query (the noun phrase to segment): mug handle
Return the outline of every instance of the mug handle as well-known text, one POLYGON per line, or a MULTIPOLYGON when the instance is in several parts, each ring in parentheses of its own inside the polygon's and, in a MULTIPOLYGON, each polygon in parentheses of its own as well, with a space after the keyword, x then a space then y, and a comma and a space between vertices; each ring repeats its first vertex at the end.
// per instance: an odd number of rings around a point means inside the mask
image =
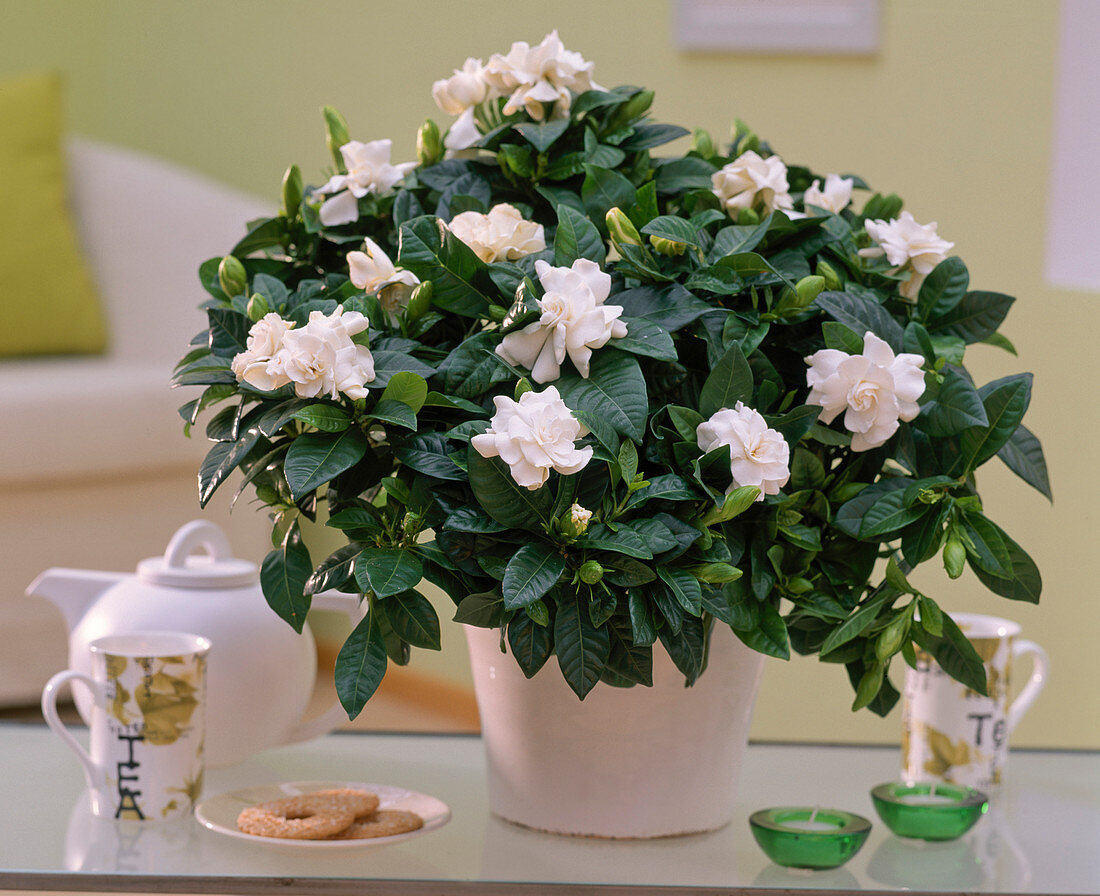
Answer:
POLYGON ((1029 680, 1009 708, 1007 716, 1007 726, 1009 733, 1013 730, 1044 687, 1049 670, 1049 659, 1044 650, 1034 642, 1027 640, 1018 640, 1013 644, 1012 655, 1014 663, 1019 656, 1032 655, 1033 663, 1029 680))
POLYGON ((61 720, 57 710, 57 702, 62 686, 73 680, 82 682, 95 694, 97 690, 96 682, 88 675, 72 670, 67 670, 55 674, 46 684, 42 693, 41 706, 45 722, 50 729, 59 736, 74 751, 83 767, 85 777, 89 789, 95 789, 99 770, 88 753, 67 728, 61 720))

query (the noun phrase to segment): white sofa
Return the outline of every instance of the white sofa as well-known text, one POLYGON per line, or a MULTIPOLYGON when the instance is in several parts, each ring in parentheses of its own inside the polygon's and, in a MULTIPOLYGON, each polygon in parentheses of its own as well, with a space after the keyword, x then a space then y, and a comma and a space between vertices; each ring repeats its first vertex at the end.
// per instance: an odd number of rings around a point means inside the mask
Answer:
POLYGON ((0 360, 0 416, 6 422, 0 442, 0 570, 0 704, 35 701, 48 674, 65 666, 65 637, 59 614, 46 602, 21 595, 34 576, 48 565, 133 570, 138 560, 162 552, 171 534, 186 520, 204 516, 224 526, 237 554, 260 560, 267 549, 266 518, 242 498, 240 509, 229 516, 230 487, 216 495, 205 513, 198 508, 196 473, 207 446, 200 426, 190 439, 184 438, 177 408, 199 391, 168 388, 173 366, 205 323, 198 306, 206 296, 196 274, 202 260, 227 252, 244 233, 246 221, 270 212, 273 206, 174 165, 137 152, 77 138, 68 145, 72 202, 80 238, 107 313, 110 345, 106 356, 0 360))

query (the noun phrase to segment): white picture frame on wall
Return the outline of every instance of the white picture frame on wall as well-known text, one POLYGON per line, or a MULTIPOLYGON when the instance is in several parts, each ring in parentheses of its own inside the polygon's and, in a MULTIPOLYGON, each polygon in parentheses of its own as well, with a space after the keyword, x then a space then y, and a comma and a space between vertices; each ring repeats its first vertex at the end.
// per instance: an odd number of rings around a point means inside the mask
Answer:
POLYGON ((880 0, 676 0, 674 9, 676 44, 682 50, 723 52, 873 55, 880 48, 880 0))

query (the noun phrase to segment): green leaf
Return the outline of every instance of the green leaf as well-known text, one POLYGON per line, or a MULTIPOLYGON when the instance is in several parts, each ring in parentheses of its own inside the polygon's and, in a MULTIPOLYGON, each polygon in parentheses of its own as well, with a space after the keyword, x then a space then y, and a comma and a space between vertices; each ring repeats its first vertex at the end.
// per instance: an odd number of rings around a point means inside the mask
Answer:
POLYGON ((995 454, 1005 445, 1024 417, 1030 401, 1032 381, 1032 373, 1023 373, 996 380, 979 389, 988 421, 988 426, 968 429, 963 432, 960 439, 960 452, 965 472, 971 472, 995 454))
POLYGON ((567 406, 571 409, 604 417, 619 433, 641 444, 648 411, 646 382, 637 361, 629 355, 605 347, 593 354, 588 378, 583 378, 574 371, 564 372, 556 385, 567 406))
POLYGON ((751 629, 733 628, 735 633, 746 645, 763 654, 785 660, 790 658, 789 640, 786 626, 777 609, 767 602, 759 603, 759 620, 757 626, 751 629))
POLYGON ((684 501, 699 500, 700 496, 693 488, 689 480, 676 474, 662 474, 648 480, 649 484, 634 492, 629 497, 625 505, 625 510, 639 507, 651 500, 684 501))
POLYGON ((898 531, 924 514, 927 509, 925 505, 919 503, 911 507, 906 504, 904 490, 894 490, 883 495, 866 510, 859 528, 858 539, 863 540, 881 540, 881 536, 898 531))
POLYGON ((351 720, 356 717, 379 686, 386 672, 388 661, 384 637, 374 618, 374 612, 369 612, 355 627, 345 642, 337 657, 334 672, 336 688, 341 703, 351 720))
POLYGON ((508 562, 502 585, 505 609, 512 610, 526 606, 541 598, 553 588, 566 570, 566 560, 550 546, 544 543, 536 542, 526 544, 519 548, 508 562))
POLYGON ((960 257, 952 256, 939 263, 926 278, 920 287, 917 308, 919 319, 941 318, 955 308, 965 296, 969 285, 969 274, 965 264, 960 257))
POLYGON ((395 633, 405 641, 416 647, 435 650, 440 650, 440 626, 438 617, 431 603, 423 596, 414 590, 407 590, 392 596, 379 606, 384 608, 388 620, 395 633))
POLYGON ((629 623, 620 616, 615 616, 607 625, 610 642, 610 650, 603 680, 612 684, 628 686, 632 684, 639 684, 643 686, 652 686, 652 651, 649 646, 636 644, 632 636, 632 629, 629 623))
POLYGON ((721 409, 734 407, 737 401, 748 403, 752 400, 753 380, 752 371, 739 344, 734 341, 711 371, 701 389, 699 401, 699 411, 706 419, 721 409))
POLYGON ((900 490, 905 490, 913 481, 897 477, 881 480, 865 488, 855 497, 843 504, 837 511, 833 523, 839 530, 852 538, 859 538, 861 529, 866 512, 885 495, 900 490))
POLYGON ((570 267, 574 261, 581 258, 591 260, 602 266, 606 259, 605 245, 598 229, 586 216, 566 205, 557 205, 558 226, 554 242, 554 264, 563 267, 570 267))
POLYGON ((601 564, 604 568, 604 579, 611 584, 626 588, 632 588, 656 580, 656 575, 651 567, 635 559, 630 558, 625 557, 605 558, 601 559, 601 564))
POLYGON ((987 695, 987 676, 983 662, 972 645, 949 615, 942 613, 941 620, 943 635, 937 638, 929 634, 921 627, 912 629, 914 640, 934 658, 939 666, 953 678, 983 695, 987 695))
POLYGON ((415 412, 404 402, 395 400, 383 399, 369 412, 368 416, 384 422, 414 431, 417 429, 417 418, 415 412))
POLYGON ((639 229, 642 234, 661 238, 695 247, 701 247, 696 227, 688 221, 677 216, 662 216, 654 219, 639 229))
POLYGON ((921 594, 918 599, 918 605, 920 613, 920 624, 928 633, 936 637, 943 636, 943 613, 939 606, 931 599, 921 594))
POLYGON ((484 265, 471 249, 451 234, 441 220, 426 215, 400 225, 398 258, 397 263, 413 272, 422 280, 431 280, 433 287, 433 304, 446 311, 469 317, 479 317, 487 313, 490 302, 479 285, 479 277, 484 271, 484 265))
POLYGON ((896 352, 902 351, 904 332, 901 326, 883 306, 863 296, 845 292, 825 291, 818 295, 813 303, 835 320, 845 325, 862 338, 868 330, 886 342, 896 352))
POLYGON ((444 524, 444 529, 452 529, 457 531, 488 534, 504 531, 507 527, 492 519, 478 507, 470 506, 465 506, 457 508, 448 515, 444 524))
POLYGON ((1028 554, 1002 530, 995 526, 1008 552, 1011 561, 1012 575, 1010 579, 995 577, 971 562, 971 567, 977 577, 989 590, 998 595, 1013 600, 1019 600, 1035 604, 1039 602, 1042 589, 1042 580, 1037 566, 1028 554))
POLYGON ((607 212, 612 208, 628 209, 634 204, 636 189, 626 177, 616 171, 591 165, 584 165, 585 177, 581 187, 581 197, 589 217, 594 221, 602 224, 607 212))
POLYGON ((578 595, 568 596, 559 603, 554 625, 554 637, 559 666, 569 686, 583 700, 599 680, 601 671, 608 658, 610 650, 610 639, 606 627, 598 628, 592 625, 587 610, 578 595))
POLYGON ((314 404, 294 412, 293 418, 324 432, 336 433, 346 430, 351 424, 351 417, 342 409, 328 405, 314 404))
POLYGON ((667 286, 641 286, 615 294, 612 303, 624 307, 622 319, 629 321, 642 317, 669 332, 675 332, 705 314, 714 310, 713 306, 699 298, 679 284, 671 284, 667 286))
POLYGON ((378 599, 412 589, 423 579, 423 569, 420 559, 408 549, 366 547, 355 562, 355 579, 363 592, 373 592, 378 599))
POLYGON ((638 355, 666 361, 676 361, 678 357, 675 345, 669 332, 650 320, 636 318, 623 320, 627 327, 627 336, 615 339, 611 344, 616 349, 638 355))
MULTIPOLYGON (((725 256, 715 263, 715 267, 727 269, 743 277, 749 277, 759 275, 769 275, 792 289, 796 289, 796 283, 785 273, 779 269, 763 256, 754 252, 740 252, 725 256)), ((765 282, 771 278, 765 277, 765 282)))
POLYGON ((628 524, 618 524, 615 530, 602 523, 591 526, 585 536, 578 540, 578 545, 587 550, 606 550, 641 559, 652 559, 653 553, 646 541, 628 524))
POLYGON ((699 617, 702 612, 702 593, 699 581, 688 570, 676 568, 658 567, 657 574, 666 585, 671 593, 683 609, 692 616, 699 617))
POLYGON ((864 347, 863 337, 844 324, 834 321, 825 321, 822 325, 822 331, 826 347, 830 349, 842 351, 852 355, 862 354, 864 347))
POLYGON ((642 592, 633 590, 628 594, 628 609, 630 620, 632 641, 637 646, 645 646, 652 645, 656 639, 656 630, 650 609, 642 592))
POLYGON ((468 338, 451 352, 444 375, 445 387, 447 392, 462 399, 477 399, 494 384, 511 379, 512 374, 499 363, 493 352, 500 340, 498 335, 483 332, 468 338))
POLYGON ((422 432, 406 440, 404 447, 394 452, 395 457, 402 463, 412 469, 434 478, 450 481, 464 481, 467 477, 458 463, 451 457, 451 448, 446 437, 437 432, 422 432))
POLYGON ((400 371, 392 375, 381 396, 382 401, 390 400, 400 402, 408 406, 415 413, 419 412, 425 403, 428 393, 427 383, 423 376, 407 371, 400 371))
POLYGON ((498 591, 471 594, 461 599, 452 620, 458 623, 471 625, 484 628, 495 628, 500 626, 503 615, 503 599, 498 591))
POLYGON ((712 264, 725 257, 751 251, 755 249, 763 240, 767 234, 772 219, 770 214, 766 219, 755 225, 733 225, 725 227, 716 234, 713 246, 707 257, 707 261, 712 264))
POLYGON ((638 470, 638 463, 639 459, 637 450, 631 441, 627 440, 622 443, 618 456, 618 463, 622 478, 628 484, 633 482, 638 470))
POLYGON ((676 667, 685 677, 685 684, 689 686, 695 683, 706 667, 706 636, 703 624, 699 619, 686 618, 679 632, 674 634, 663 628, 659 630, 658 636, 676 667))
POLYGON ((260 436, 259 429, 251 427, 239 435, 237 441, 215 442, 201 463, 198 476, 200 506, 204 507, 220 485, 238 466, 255 446, 260 436))
POLYGON ((306 593, 306 584, 314 570, 308 550, 301 540, 297 524, 294 523, 284 539, 282 545, 268 554, 261 565, 260 579, 264 596, 269 606, 298 633, 302 632, 312 597, 306 593))
POLYGON ((882 608, 895 593, 889 589, 884 589, 865 603, 827 636, 820 649, 820 653, 822 657, 856 638, 869 628, 876 620, 882 608))
POLYGON ((988 425, 987 415, 980 395, 968 378, 953 368, 948 368, 944 375, 944 381, 935 400, 922 407, 916 424, 930 436, 943 437, 955 435, 967 428, 988 425))
POLYGON ((373 351, 375 370, 375 379, 369 384, 370 388, 381 388, 387 386, 392 377, 405 372, 411 372, 423 377, 429 377, 435 374, 434 368, 414 357, 402 351, 383 349, 378 349, 373 351))
POLYGON ((530 679, 543 667, 554 651, 554 638, 552 630, 547 626, 538 625, 525 614, 517 614, 508 624, 507 635, 512 654, 526 677, 530 679))
POLYGON ((366 438, 356 429, 349 429, 338 435, 323 433, 307 433, 296 439, 288 450, 284 464, 284 472, 291 491, 292 498, 296 501, 318 487, 327 483, 362 460, 367 450, 366 438))
POLYGON ((540 153, 545 153, 566 131, 571 123, 569 117, 541 123, 526 122, 513 125, 513 129, 519 133, 540 153))
POLYGON ((312 595, 331 589, 342 589, 352 577, 355 559, 362 550, 362 545, 353 542, 339 548, 317 566, 304 585, 304 593, 312 595))
POLYGON ((1010 470, 1049 499, 1053 500, 1046 462, 1039 439, 1024 426, 1020 424, 1013 432, 1005 444, 998 450, 997 454, 1010 470))
POLYGON ((1012 558, 1000 534, 1000 530, 982 514, 975 511, 966 511, 961 516, 961 523, 970 543, 967 547, 967 554, 972 563, 992 576, 1007 579, 1012 577, 1012 558))
POLYGON ((549 488, 544 487, 534 491, 518 485, 512 476, 509 467, 499 458, 484 458, 471 446, 467 454, 468 472, 471 487, 479 504, 497 522, 509 528, 536 529, 550 524, 553 501, 549 488))
POLYGON ((998 293, 981 291, 968 292, 951 311, 936 319, 928 321, 926 325, 930 333, 937 335, 945 334, 961 338, 968 344, 982 341, 994 334, 1007 315, 1014 301, 1013 297, 998 293))

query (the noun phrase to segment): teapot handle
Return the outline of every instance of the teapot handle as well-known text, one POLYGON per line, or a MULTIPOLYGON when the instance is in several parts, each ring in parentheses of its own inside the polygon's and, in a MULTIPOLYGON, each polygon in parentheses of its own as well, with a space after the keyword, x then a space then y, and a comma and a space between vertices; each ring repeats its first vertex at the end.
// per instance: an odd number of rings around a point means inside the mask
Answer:
MULTIPOLYGON (((347 721, 347 712, 338 701, 320 715, 308 721, 299 723, 284 739, 285 744, 307 741, 328 733, 347 721)), ((346 613, 354 625, 361 619, 365 612, 365 606, 360 604, 360 596, 355 594, 347 594, 335 591, 326 591, 313 596, 311 607, 313 609, 346 613)))
POLYGON ((214 561, 224 560, 233 558, 232 550, 227 538, 219 527, 207 520, 194 520, 179 528, 171 539, 165 551, 165 565, 169 567, 183 568, 187 557, 200 547, 204 548, 214 561))

